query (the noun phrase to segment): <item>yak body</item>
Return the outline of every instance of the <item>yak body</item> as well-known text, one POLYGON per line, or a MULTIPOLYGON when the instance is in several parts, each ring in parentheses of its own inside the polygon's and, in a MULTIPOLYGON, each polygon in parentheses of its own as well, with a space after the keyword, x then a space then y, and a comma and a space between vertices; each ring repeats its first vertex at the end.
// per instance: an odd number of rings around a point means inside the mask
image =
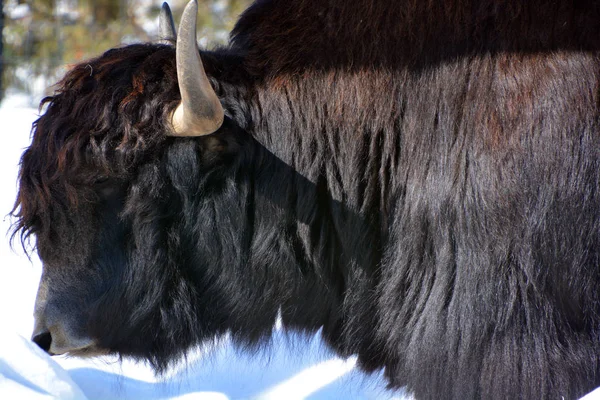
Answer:
POLYGON ((265 0, 256 2, 240 18, 228 47, 200 54, 227 117, 217 133, 202 138, 169 138, 166 118, 179 101, 174 50, 168 45, 136 45, 115 49, 71 69, 35 125, 32 144, 22 157, 16 228, 34 237, 45 269, 35 311, 49 325, 61 325, 64 332, 51 340, 90 337, 95 345, 72 354, 114 353, 150 360, 159 371, 200 341, 228 332, 242 345, 255 345, 267 339, 278 314, 287 330, 322 331, 326 341, 343 356, 355 354, 366 371, 384 368, 392 388, 405 386, 419 399, 499 399, 576 398, 600 385, 600 298, 600 111, 600 10, 596 1, 427 1, 265 0))

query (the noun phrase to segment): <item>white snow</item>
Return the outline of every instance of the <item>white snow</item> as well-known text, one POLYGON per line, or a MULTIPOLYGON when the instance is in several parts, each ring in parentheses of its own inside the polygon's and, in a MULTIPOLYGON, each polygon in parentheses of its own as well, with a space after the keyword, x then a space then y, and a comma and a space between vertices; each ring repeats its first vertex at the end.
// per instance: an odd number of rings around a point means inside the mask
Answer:
MULTIPOLYGON (((121 362, 114 358, 81 359, 61 357, 49 357, 28 340, 33 326, 32 314, 36 291, 42 266, 34 253, 29 261, 16 240, 14 252, 9 246, 8 235, 0 243, 0 343, 0 399, 190 399, 399 399, 405 398, 402 393, 386 391, 382 375, 366 376, 355 367, 356 360, 352 358, 346 360, 338 358, 323 345, 318 334, 310 337, 296 335, 286 336, 279 329, 275 332, 272 346, 255 354, 249 354, 236 350, 227 337, 195 351, 184 365, 174 368, 166 377, 156 378, 148 366, 125 360, 121 362)), ((16 195, 18 164, 23 149, 27 147, 32 123, 37 117, 37 110, 28 96, 10 95, 0 106, 0 134, 3 142, 0 148, 0 198, 1 232, 9 232, 11 220, 7 215, 12 208, 16 195)))
POLYGON ((5 354, 4 350, 0 359, 0 398, 7 399, 48 399, 57 398, 67 400, 81 400, 86 398, 81 390, 73 381, 66 370, 48 356, 32 342, 20 336, 0 332, 0 340, 3 344, 0 348, 8 350, 5 354), (11 353, 15 355, 18 351, 18 357, 10 357, 11 353))

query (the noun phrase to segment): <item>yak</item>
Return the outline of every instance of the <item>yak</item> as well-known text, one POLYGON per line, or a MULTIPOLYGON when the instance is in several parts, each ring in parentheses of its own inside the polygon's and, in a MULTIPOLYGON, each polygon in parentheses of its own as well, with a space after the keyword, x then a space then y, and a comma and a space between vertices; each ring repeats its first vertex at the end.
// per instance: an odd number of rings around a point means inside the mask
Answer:
POLYGON ((391 389, 404 387, 418 399, 575 399, 600 385, 600 2, 593 0, 257 0, 241 15, 226 46, 199 50, 196 40, 197 1, 187 4, 177 33, 167 6, 163 6, 159 42, 121 46, 73 66, 41 105, 43 113, 33 125, 32 142, 22 155, 13 229, 25 245, 32 242, 44 266, 35 307, 34 341, 49 353, 82 356, 113 354, 148 361, 160 374, 198 343, 226 334, 246 349, 267 343, 278 318, 286 331, 318 332, 341 357, 355 355, 364 371, 383 371, 391 389))

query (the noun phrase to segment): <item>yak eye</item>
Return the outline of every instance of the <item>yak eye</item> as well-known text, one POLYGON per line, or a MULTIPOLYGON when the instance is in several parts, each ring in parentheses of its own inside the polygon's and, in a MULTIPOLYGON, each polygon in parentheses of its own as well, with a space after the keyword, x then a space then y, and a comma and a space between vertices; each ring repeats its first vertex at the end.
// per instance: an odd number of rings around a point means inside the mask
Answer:
POLYGON ((98 176, 93 182, 93 187, 96 192, 103 198, 108 198, 112 196, 117 190, 117 186, 113 180, 106 176, 98 176))
POLYGON ((94 186, 99 186, 107 183, 109 179, 107 176, 100 176, 96 178, 93 183, 94 186))

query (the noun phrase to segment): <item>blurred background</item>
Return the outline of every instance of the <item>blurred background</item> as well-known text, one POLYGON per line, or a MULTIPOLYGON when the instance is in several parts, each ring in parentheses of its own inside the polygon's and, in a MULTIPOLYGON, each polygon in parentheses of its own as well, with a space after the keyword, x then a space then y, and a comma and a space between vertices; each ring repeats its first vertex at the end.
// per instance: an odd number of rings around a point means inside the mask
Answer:
MULTIPOLYGON (((98 55, 110 48, 131 43, 155 40, 158 27, 157 17, 163 0, 0 0, 0 31, 2 39, 0 45, 0 103, 8 95, 16 93, 28 95, 32 105, 36 106, 39 101, 61 77, 70 64, 98 55)), ((199 44, 207 49, 227 42, 229 32, 240 14, 252 0, 199 0, 198 31, 199 44)), ((168 0, 177 23, 187 0, 168 0)))

